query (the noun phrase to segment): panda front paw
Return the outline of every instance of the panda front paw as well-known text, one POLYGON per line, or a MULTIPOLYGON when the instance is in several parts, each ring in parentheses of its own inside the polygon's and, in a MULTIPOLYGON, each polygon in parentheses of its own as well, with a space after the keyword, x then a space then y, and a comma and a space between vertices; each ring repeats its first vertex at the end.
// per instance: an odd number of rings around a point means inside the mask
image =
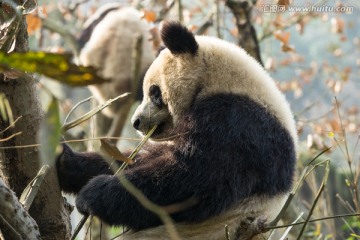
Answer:
POLYGON ((105 222, 109 224, 115 224, 113 221, 112 216, 118 205, 116 200, 114 196, 117 196, 116 191, 121 187, 117 178, 113 176, 107 175, 100 175, 92 179, 82 188, 77 197, 76 202, 76 206, 79 212, 85 215, 93 215, 98 217, 105 222))

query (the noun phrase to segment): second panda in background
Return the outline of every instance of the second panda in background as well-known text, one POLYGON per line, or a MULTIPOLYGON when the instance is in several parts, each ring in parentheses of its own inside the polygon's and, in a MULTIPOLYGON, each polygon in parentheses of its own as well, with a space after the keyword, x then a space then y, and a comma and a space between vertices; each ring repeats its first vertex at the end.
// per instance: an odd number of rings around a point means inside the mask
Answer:
MULTIPOLYGON (((95 85, 88 87, 99 103, 101 104, 124 93, 132 91, 133 77, 132 55, 134 44, 139 35, 142 37, 141 57, 139 76, 137 80, 139 86, 137 95, 134 100, 142 100, 142 91, 141 89, 143 77, 147 69, 155 58, 153 47, 150 40, 151 39, 149 26, 146 21, 142 17, 142 13, 133 8, 127 7, 123 7, 119 4, 107 4, 98 9, 92 17, 88 19, 82 32, 78 40, 80 46, 79 63, 85 66, 92 66, 98 68, 102 77, 110 79, 110 83, 95 85)), ((119 137, 132 103, 130 96, 116 101, 100 112, 106 116, 96 116, 102 119, 102 123, 98 124, 97 129, 98 135, 113 137, 119 137)))

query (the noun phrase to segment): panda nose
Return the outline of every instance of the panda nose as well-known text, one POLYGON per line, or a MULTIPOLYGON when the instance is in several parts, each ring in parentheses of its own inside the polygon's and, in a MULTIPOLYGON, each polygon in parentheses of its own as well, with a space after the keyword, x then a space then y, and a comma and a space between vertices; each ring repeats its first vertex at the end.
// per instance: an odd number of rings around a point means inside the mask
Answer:
POLYGON ((138 117, 133 123, 133 127, 137 130, 139 130, 140 123, 140 119, 138 117))

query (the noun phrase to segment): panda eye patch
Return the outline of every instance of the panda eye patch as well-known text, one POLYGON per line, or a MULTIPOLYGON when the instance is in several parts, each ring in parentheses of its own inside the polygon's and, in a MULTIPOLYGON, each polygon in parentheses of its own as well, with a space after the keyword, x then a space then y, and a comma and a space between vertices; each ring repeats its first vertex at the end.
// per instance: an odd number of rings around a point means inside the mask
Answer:
POLYGON ((158 107, 162 107, 163 104, 161 91, 160 87, 156 85, 151 85, 149 89, 149 96, 152 102, 158 107))

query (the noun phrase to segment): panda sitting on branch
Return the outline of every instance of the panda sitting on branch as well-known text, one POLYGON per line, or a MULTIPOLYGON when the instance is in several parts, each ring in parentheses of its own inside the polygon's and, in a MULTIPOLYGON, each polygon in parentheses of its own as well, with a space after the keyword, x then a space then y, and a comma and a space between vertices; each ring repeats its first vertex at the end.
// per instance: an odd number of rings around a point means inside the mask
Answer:
MULTIPOLYGON (((124 170, 124 176, 152 202, 163 207, 179 204, 192 200, 192 205, 169 214, 176 223, 175 227, 183 239, 226 239, 225 230, 226 224, 230 239, 248 239, 242 232, 240 225, 245 221, 260 219, 259 224, 264 223, 264 215, 269 222, 274 219, 282 207, 292 186, 296 159, 297 134, 292 113, 285 98, 277 88, 274 82, 258 63, 242 49, 225 41, 205 36, 195 36, 183 26, 175 22, 168 22, 163 25, 161 36, 166 47, 159 55, 147 71, 143 85, 144 99, 132 117, 132 124, 140 133, 144 134, 155 125, 159 126, 151 137, 153 141, 147 142, 135 158, 135 163, 124 170)), ((99 154, 95 153, 75 153, 65 144, 63 154, 56 160, 60 185, 64 192, 77 194, 76 206, 81 213, 96 216, 110 225, 121 225, 129 227, 131 231, 123 235, 123 239, 169 239, 168 233, 159 217, 142 206, 122 185, 99 154)), ((260 233, 250 239, 263 239, 268 234, 260 233)))

